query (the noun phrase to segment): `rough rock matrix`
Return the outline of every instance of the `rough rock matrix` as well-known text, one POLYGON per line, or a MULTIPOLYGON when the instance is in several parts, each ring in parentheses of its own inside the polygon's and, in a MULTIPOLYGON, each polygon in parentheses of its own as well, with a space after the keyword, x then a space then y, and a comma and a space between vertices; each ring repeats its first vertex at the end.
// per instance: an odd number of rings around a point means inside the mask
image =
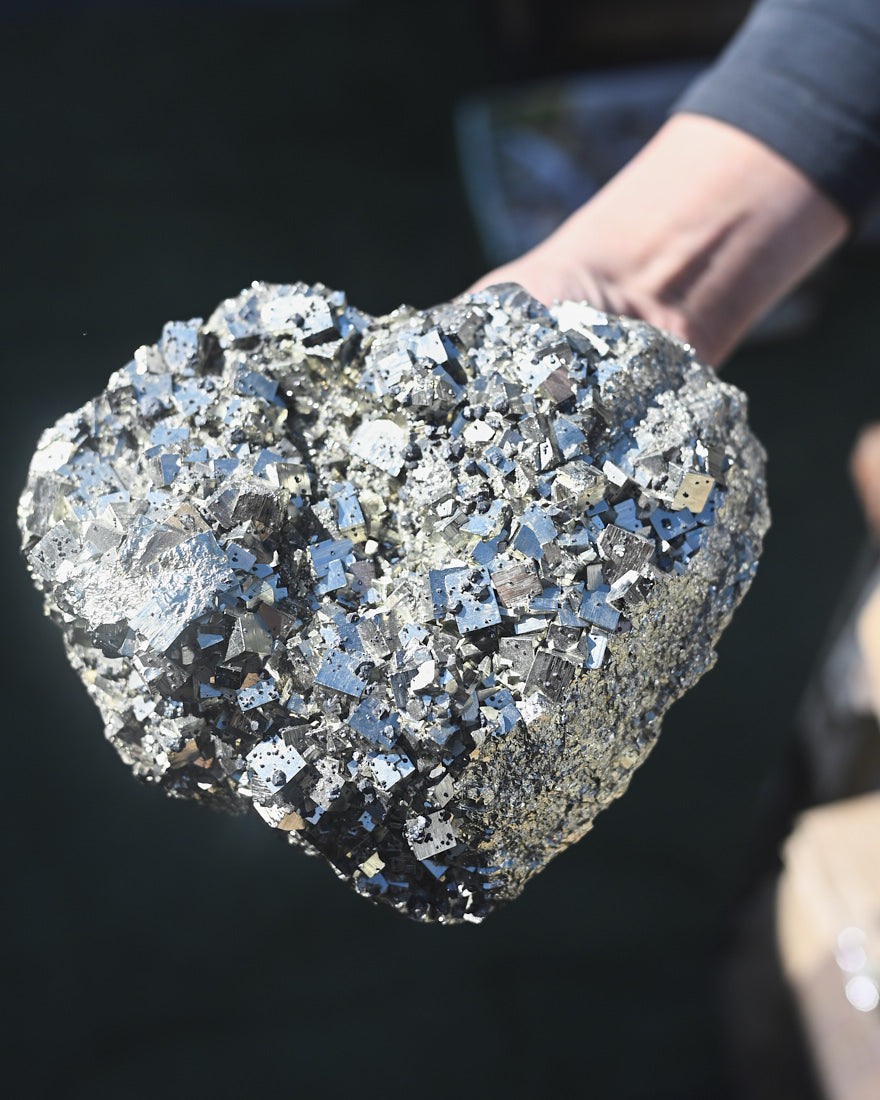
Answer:
POLYGON ((747 426, 745 397, 696 360, 690 348, 645 324, 608 316, 575 302, 546 309, 515 285, 504 285, 421 312, 407 307, 375 320, 324 287, 253 285, 208 318, 167 324, 157 345, 140 348, 100 396, 43 433, 19 508, 25 555, 73 663, 103 716, 107 736, 142 781, 228 811, 251 809, 305 851, 323 856, 358 892, 419 919, 478 921, 587 830, 598 812, 622 792, 657 738, 664 711, 715 662, 714 645, 753 576, 767 522, 763 453, 747 426))

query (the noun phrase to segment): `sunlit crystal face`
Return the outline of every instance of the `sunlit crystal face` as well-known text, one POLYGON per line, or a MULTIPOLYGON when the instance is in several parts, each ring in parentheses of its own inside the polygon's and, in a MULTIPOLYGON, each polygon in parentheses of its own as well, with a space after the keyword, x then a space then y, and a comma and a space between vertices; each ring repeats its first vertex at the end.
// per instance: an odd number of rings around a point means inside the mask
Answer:
POLYGON ((509 285, 422 312, 404 308, 376 322, 324 288, 255 285, 202 321, 167 325, 158 346, 140 349, 100 397, 44 435, 20 511, 28 561, 64 629, 69 652, 102 710, 108 735, 139 776, 174 794, 256 811, 269 825, 324 857, 361 892, 419 917, 477 920, 587 826, 648 750, 662 712, 711 659, 711 644, 752 574, 765 520, 760 452, 748 433, 738 392, 722 386, 679 345, 662 338, 655 364, 645 330, 569 302, 550 311, 509 285), (688 670, 639 652, 639 631, 659 649, 653 630, 688 629, 688 614, 702 615, 691 643, 704 650, 688 670), (693 575, 718 581, 713 605, 695 612, 693 575), (708 544, 724 540, 730 560, 716 563, 708 544), (626 674, 628 686, 609 704, 608 688, 626 674), (720 517, 728 513, 742 532, 733 542, 720 517), (672 598, 681 605, 674 615, 656 610, 672 598), (625 671, 633 660, 644 673, 644 684, 625 671))

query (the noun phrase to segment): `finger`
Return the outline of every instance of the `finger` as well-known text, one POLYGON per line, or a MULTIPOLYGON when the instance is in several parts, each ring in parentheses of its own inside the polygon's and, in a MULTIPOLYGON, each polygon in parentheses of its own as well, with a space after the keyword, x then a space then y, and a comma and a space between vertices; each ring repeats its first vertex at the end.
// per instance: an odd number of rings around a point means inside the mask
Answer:
POLYGON ((880 538, 880 422, 864 427, 858 437, 850 458, 850 472, 869 525, 876 537, 880 538))

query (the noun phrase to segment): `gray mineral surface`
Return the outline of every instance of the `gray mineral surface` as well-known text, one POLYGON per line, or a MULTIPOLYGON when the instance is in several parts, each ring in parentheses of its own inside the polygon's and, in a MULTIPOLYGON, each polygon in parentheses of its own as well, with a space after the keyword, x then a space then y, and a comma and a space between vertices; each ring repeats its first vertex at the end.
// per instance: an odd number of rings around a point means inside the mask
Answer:
POLYGON ((156 345, 140 348, 102 394, 43 433, 19 507, 26 562, 115 747, 140 780, 222 810, 254 812, 297 846, 322 857, 360 893, 422 920, 478 921, 589 829, 598 811, 620 795, 658 737, 663 713, 714 664, 716 641, 752 580, 768 520, 762 450, 747 426, 745 396, 696 360, 690 347, 648 326, 567 301, 548 310, 515 285, 504 284, 421 312, 404 306, 384 318, 369 317, 323 286, 254 284, 203 320, 168 323, 156 345))

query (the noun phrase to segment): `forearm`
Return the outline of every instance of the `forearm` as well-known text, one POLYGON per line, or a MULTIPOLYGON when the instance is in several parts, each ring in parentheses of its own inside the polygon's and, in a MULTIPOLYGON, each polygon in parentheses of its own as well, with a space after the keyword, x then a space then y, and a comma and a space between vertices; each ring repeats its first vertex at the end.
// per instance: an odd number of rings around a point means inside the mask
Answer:
POLYGON ((516 278, 543 301, 563 296, 585 299, 598 307, 643 318, 688 340, 708 362, 720 362, 744 333, 775 303, 845 237, 849 224, 842 211, 787 161, 750 136, 722 122, 698 115, 680 114, 673 117, 634 160, 533 252, 497 274, 516 278))

